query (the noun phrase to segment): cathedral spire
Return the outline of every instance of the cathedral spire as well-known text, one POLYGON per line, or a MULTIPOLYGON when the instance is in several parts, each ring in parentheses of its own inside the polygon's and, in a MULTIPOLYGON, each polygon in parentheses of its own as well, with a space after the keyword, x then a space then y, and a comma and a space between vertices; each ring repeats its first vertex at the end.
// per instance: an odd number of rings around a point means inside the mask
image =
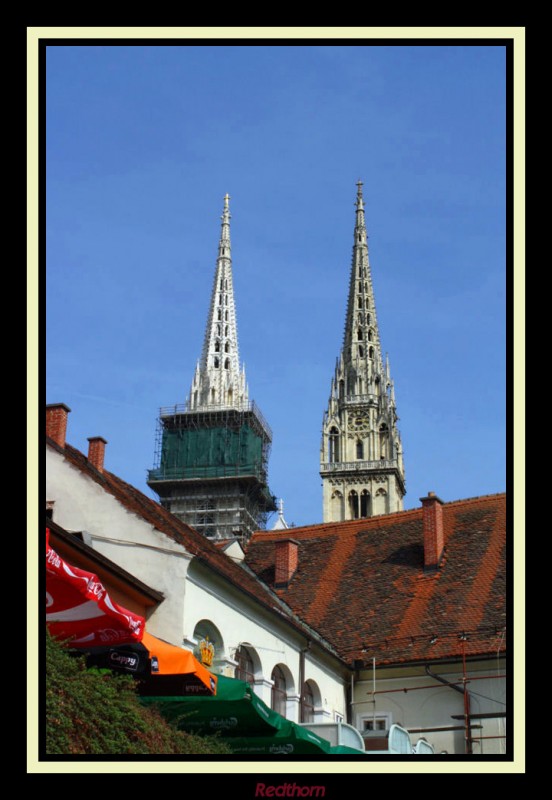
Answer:
POLYGON ((367 373, 366 377, 373 380, 377 371, 382 372, 382 361, 368 250, 364 203, 362 191, 363 182, 359 180, 357 184, 356 214, 353 249, 343 350, 344 358, 353 364, 359 363, 366 367, 363 371, 367 373))
POLYGON ((396 426, 395 399, 388 358, 383 361, 369 259, 362 180, 357 185, 354 237, 343 345, 331 384, 329 404, 324 418, 321 452, 321 474, 324 490, 324 521, 344 520, 401 510, 404 492, 404 474, 400 436, 396 426))
POLYGON ((249 401, 244 368, 240 369, 238 339, 233 284, 231 253, 229 195, 225 194, 221 221, 221 228, 215 274, 201 358, 195 373, 188 401, 189 410, 211 407, 239 407, 249 401))

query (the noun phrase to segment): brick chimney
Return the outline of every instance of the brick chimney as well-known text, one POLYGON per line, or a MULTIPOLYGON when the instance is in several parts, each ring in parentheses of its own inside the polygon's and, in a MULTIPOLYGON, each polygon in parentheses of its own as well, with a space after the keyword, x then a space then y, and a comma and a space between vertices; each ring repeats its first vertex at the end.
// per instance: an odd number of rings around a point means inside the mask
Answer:
POLYGON ((428 492, 428 496, 420 499, 422 506, 422 514, 424 545, 424 570, 434 570, 438 569, 443 555, 444 547, 444 534, 442 509, 443 501, 432 492, 428 492))
POLYGON ((277 541, 275 547, 275 571, 274 584, 275 588, 284 588, 288 586, 298 566, 298 547, 299 543, 295 540, 287 537, 277 541))
POLYGON ((68 406, 62 403, 50 404, 46 405, 46 436, 54 440, 61 448, 65 448, 68 416, 71 410, 68 406))
POLYGON ((88 437, 89 446, 87 459, 99 472, 103 472, 104 461, 106 440, 102 436, 88 437))

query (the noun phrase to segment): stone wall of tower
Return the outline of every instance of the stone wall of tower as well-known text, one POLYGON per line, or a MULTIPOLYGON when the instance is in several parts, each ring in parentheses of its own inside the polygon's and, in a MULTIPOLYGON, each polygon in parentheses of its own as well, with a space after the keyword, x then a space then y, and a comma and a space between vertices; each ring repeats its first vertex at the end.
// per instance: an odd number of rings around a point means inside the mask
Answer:
POLYGON ((396 425, 397 419, 394 391, 388 360, 383 360, 369 262, 361 182, 358 186, 353 251, 343 348, 335 369, 328 406, 323 423, 320 459, 320 470, 323 483, 323 521, 337 521, 394 512, 403 509, 404 473, 400 435, 396 425))

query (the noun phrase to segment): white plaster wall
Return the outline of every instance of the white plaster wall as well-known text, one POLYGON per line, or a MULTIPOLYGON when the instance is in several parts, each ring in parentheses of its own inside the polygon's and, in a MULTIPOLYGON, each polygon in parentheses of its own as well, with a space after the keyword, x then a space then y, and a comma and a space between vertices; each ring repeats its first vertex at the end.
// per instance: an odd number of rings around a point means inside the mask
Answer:
POLYGON ((130 512, 94 481, 85 476, 56 451, 47 447, 46 478, 46 498, 54 501, 54 521, 68 530, 86 531, 91 534, 93 548, 151 587, 164 594, 165 600, 148 616, 147 628, 150 633, 174 643, 180 642, 185 598, 186 576, 190 558, 185 549, 157 530, 139 516, 130 512))
MULTIPOLYGON (((299 691, 300 649, 305 646, 305 639, 292 632, 286 624, 264 611, 238 591, 230 589, 222 581, 207 575, 202 567, 196 569, 193 565, 188 575, 187 600, 185 611, 185 637, 191 643, 195 626, 200 620, 207 619, 215 625, 222 635, 226 662, 222 669, 224 674, 234 677, 234 657, 236 649, 243 644, 254 650, 259 661, 255 677, 255 691, 267 704, 271 705, 272 669, 281 663, 287 667, 292 677, 293 685, 287 687, 288 699, 288 718, 299 722, 299 691)), ((325 664, 323 658, 317 657, 316 647, 312 653, 307 653, 305 659, 305 679, 314 680, 319 688, 322 702, 317 709, 320 721, 333 721, 335 713, 345 715, 345 686, 337 665, 325 664)))
MULTIPOLYGON (((415 677, 377 678, 375 707, 371 701, 373 685, 371 679, 355 682, 353 723, 362 733, 362 716, 389 714, 391 724, 396 723, 407 729, 448 727, 453 726, 463 727, 463 719, 453 719, 451 715, 464 715, 463 696, 458 692, 434 681, 429 675, 420 675, 415 677), (378 694, 382 690, 413 689, 406 692, 400 691, 378 694), (415 688, 433 684, 435 688, 421 689, 415 688)), ((503 674, 496 671, 496 667, 481 662, 481 666, 468 666, 468 671, 471 714, 506 711, 505 699, 505 679, 476 680, 478 675, 503 674)), ((454 731, 428 731, 424 733, 411 733, 411 739, 413 746, 418 739, 424 737, 434 746, 436 754, 445 749, 449 754, 465 754, 465 741, 464 730, 454 731)), ((485 720, 473 720, 473 725, 482 725, 481 729, 473 729, 472 736, 499 736, 506 733, 504 719, 489 719, 485 720)), ((506 743, 504 739, 485 739, 473 746, 473 754, 500 754, 505 752, 506 743)), ((450 681, 459 681, 462 677, 462 665, 458 664, 457 670, 444 673, 436 667, 435 672, 450 681)))
MULTIPOLYGON (((185 549, 154 528, 137 515, 129 512, 111 495, 73 466, 57 451, 47 448, 46 499, 54 501, 54 521, 68 530, 84 530, 90 533, 94 548, 148 585, 164 594, 165 599, 147 620, 147 628, 150 633, 175 644, 193 647, 193 630, 200 620, 209 619, 223 635, 226 663, 223 673, 233 677, 235 664, 233 657, 240 643, 247 643, 254 649, 259 659, 254 690, 267 704, 271 703, 271 674, 275 665, 282 664, 288 668, 294 683, 288 690, 288 719, 299 721, 299 674, 300 652, 306 640, 293 631, 285 622, 272 615, 205 566, 195 567, 185 549)), ((319 689, 321 701, 316 710, 317 721, 333 721, 336 713, 345 716, 345 687, 336 663, 317 656, 315 648, 305 656, 305 679, 315 681, 319 689)))

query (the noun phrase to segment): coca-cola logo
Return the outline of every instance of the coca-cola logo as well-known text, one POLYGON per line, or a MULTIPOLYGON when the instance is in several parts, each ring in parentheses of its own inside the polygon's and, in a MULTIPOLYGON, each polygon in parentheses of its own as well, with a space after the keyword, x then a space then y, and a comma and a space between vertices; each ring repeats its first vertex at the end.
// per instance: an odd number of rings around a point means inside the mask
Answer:
POLYGON ((102 598, 105 593, 105 588, 99 581, 95 581, 92 577, 88 580, 87 587, 87 591, 91 594, 98 600, 102 598))
POLYGON ((102 629, 98 631, 98 636, 101 642, 114 642, 119 640, 120 636, 119 632, 113 629, 102 629))
POLYGON ((51 564, 57 568, 61 566, 61 559, 54 550, 50 548, 47 552, 46 558, 47 564, 51 564))

